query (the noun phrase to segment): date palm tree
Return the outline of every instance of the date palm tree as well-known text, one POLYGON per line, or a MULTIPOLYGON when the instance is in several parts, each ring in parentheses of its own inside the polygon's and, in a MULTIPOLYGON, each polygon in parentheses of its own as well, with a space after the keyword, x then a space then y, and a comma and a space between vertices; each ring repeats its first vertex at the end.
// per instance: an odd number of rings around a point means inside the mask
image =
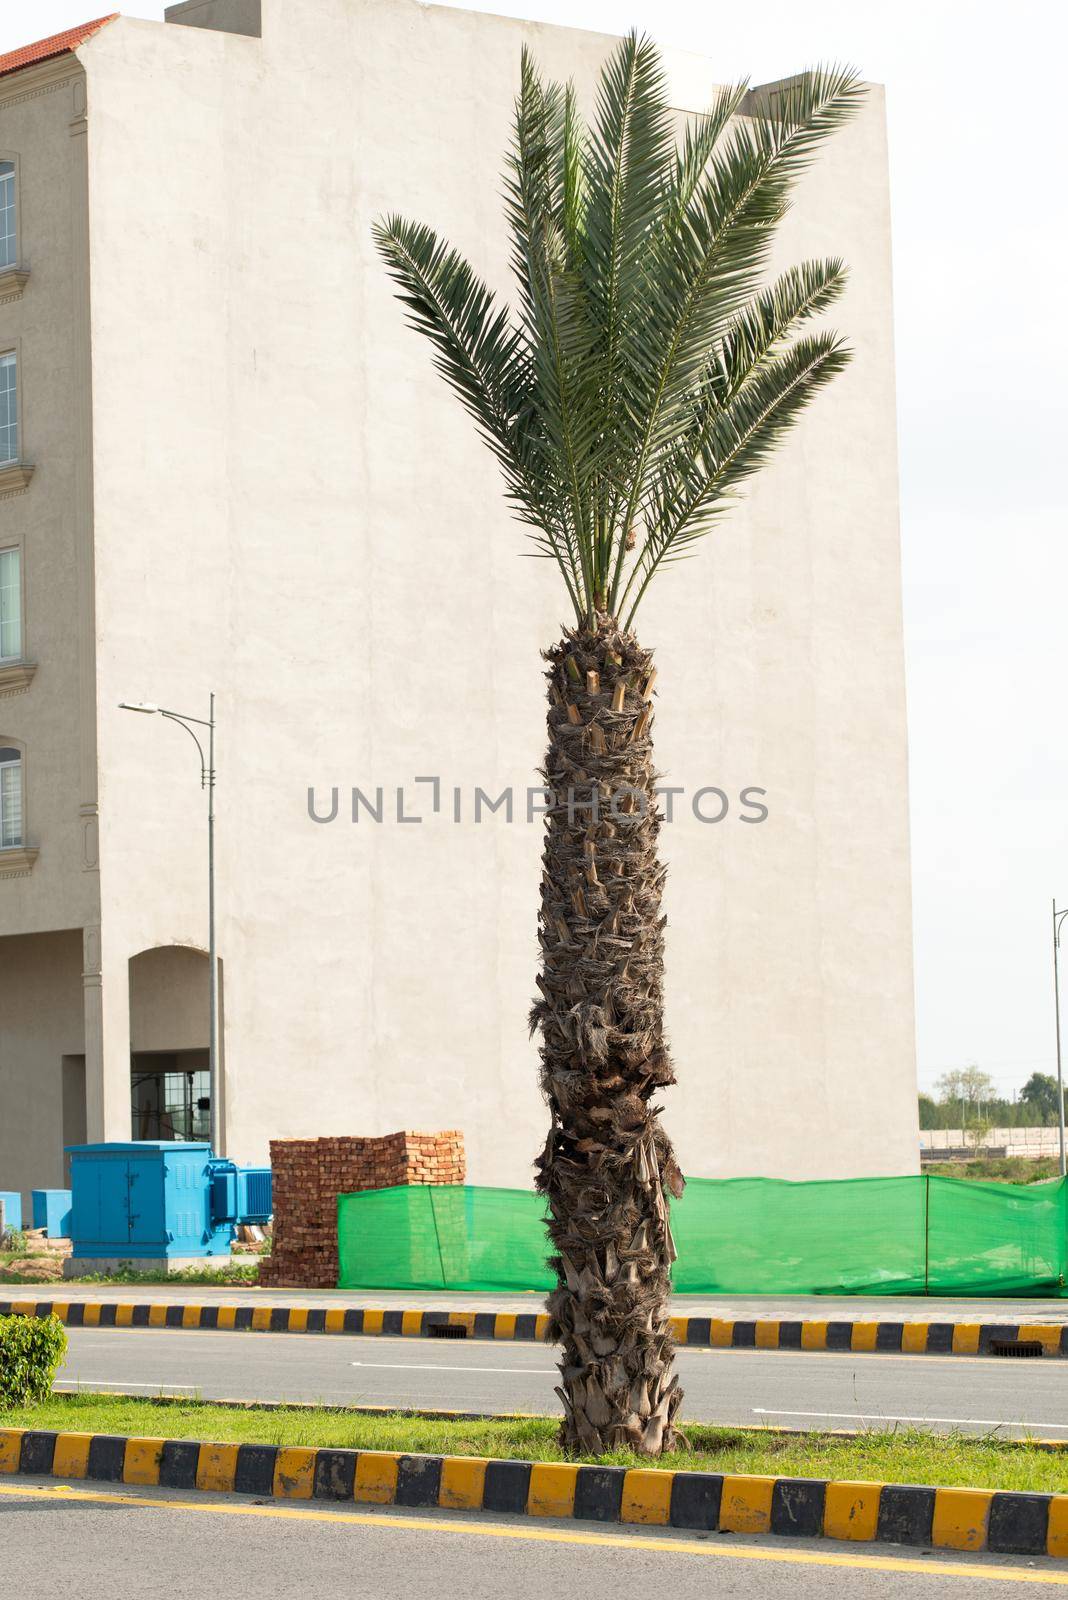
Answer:
POLYGON ((562 1442, 571 1453, 633 1449, 651 1457, 673 1447, 680 1390, 673 1372, 668 1303, 673 1246, 666 1195, 680 1196, 683 1182, 654 1099, 675 1080, 664 1033, 662 886, 652 751, 654 665, 633 632, 635 615, 652 580, 692 549, 850 353, 832 331, 796 331, 838 297, 846 277, 841 260, 808 261, 767 282, 768 253, 796 180, 819 146, 855 109, 863 89, 851 70, 807 71, 757 106, 744 84, 724 90, 676 144, 663 67, 653 44, 631 33, 603 66, 594 122, 584 127, 573 87, 545 83, 525 52, 504 196, 519 306, 503 308, 465 259, 426 226, 394 215, 377 222, 374 235, 414 327, 430 339, 437 368, 465 405, 502 468, 507 495, 539 553, 557 563, 574 615, 545 656, 548 666, 547 815, 539 926, 541 961, 530 1025, 541 1034, 541 1082, 552 1122, 536 1171, 547 1205, 558 1285, 547 1302, 561 1353, 562 1442))

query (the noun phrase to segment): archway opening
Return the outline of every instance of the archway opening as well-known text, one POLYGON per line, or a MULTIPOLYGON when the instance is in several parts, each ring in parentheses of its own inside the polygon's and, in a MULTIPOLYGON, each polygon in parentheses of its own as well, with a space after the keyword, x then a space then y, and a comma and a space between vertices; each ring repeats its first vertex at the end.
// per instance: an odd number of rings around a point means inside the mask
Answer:
POLYGON ((205 952, 185 946, 161 946, 142 951, 129 961, 131 1132, 134 1139, 187 1141, 209 1139, 211 1114, 209 1063, 209 963, 205 952))

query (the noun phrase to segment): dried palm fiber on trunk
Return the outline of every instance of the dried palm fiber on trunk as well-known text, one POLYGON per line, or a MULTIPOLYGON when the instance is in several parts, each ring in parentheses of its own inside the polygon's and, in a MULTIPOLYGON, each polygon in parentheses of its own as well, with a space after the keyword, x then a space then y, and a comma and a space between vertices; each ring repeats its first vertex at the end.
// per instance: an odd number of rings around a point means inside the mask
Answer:
POLYGON ((673 1348, 667 1313, 673 1245, 665 1193, 682 1194, 682 1178, 652 1097, 675 1081, 663 1031, 663 925, 661 899, 665 870, 657 858, 658 815, 652 759, 652 657, 611 618, 601 616, 593 629, 570 631, 545 655, 549 665, 548 757, 543 777, 553 797, 547 816, 539 932, 542 960, 530 1025, 541 1033, 541 1085, 551 1113, 551 1129, 537 1165, 537 1187, 547 1198, 558 1286, 548 1299, 552 1336, 561 1343, 562 1444, 574 1452, 601 1453, 624 1447, 655 1456, 676 1443, 673 1421, 682 1395, 671 1369, 673 1348))

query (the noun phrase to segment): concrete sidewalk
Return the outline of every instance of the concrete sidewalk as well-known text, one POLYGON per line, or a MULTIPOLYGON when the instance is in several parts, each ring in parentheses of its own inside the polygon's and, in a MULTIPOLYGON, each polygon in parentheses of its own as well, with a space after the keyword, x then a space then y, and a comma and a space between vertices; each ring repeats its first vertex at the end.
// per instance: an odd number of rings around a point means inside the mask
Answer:
MULTIPOLYGON (((544 1310, 544 1296, 538 1293, 512 1294, 434 1292, 423 1290, 325 1290, 233 1285, 70 1283, 62 1281, 45 1284, 0 1284, 0 1301, 94 1301, 119 1303, 222 1304, 237 1306, 296 1306, 349 1308, 451 1310, 536 1314, 544 1310)), ((733 1296, 673 1295, 670 1312, 685 1317, 875 1320, 942 1322, 1068 1323, 1068 1299, 1029 1299, 845 1296, 733 1296)))

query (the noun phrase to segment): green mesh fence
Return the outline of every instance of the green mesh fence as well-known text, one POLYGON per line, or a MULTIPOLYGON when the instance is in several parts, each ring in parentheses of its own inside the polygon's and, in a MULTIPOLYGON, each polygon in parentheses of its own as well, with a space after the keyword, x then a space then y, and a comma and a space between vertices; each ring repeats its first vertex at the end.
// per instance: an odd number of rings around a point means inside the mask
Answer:
POLYGON ((924 1240, 925 1178, 905 1178, 797 1183, 758 1179, 690 1180, 681 1200, 670 1209, 678 1254, 673 1276, 676 1292, 811 1293, 923 1293, 925 1277, 924 1240))
MULTIPOLYGON (((1056 1296, 1068 1293, 1068 1186, 1064 1181, 1025 1187, 920 1176, 797 1183, 766 1179, 689 1180, 682 1200, 671 1204, 672 1223, 679 1255, 672 1276, 678 1293, 808 1294, 922 1294, 1056 1296)), ((548 1270, 543 1201, 528 1191, 461 1186, 401 1187, 338 1197, 340 1288, 546 1291, 554 1281, 548 1270)))
POLYGON ((543 1201, 532 1192, 484 1187, 446 1186, 403 1186, 338 1196, 339 1286, 350 1288, 509 1290, 548 1289, 554 1281, 545 1264, 547 1252, 543 1201))
POLYGON ((929 1185, 928 1246, 928 1292, 966 1294, 1064 1295, 1068 1272, 1068 1181, 1027 1186, 1011 1186, 934 1177, 918 1180, 929 1185))

